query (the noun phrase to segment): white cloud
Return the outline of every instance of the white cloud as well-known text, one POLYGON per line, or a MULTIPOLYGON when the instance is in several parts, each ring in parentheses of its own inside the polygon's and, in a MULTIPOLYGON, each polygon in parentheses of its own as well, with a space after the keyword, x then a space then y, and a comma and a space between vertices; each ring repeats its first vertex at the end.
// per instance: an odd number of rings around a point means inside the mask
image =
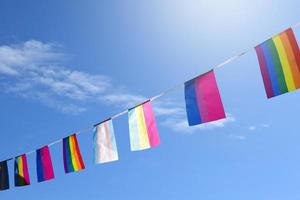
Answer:
POLYGON ((264 123, 260 125, 262 126, 261 127, 265 128, 269 128, 271 126, 268 124, 264 123))
POLYGON ((252 125, 248 127, 248 130, 251 131, 261 130, 263 127, 263 129, 271 127, 270 126, 270 125, 266 123, 263 123, 259 125, 252 125))
POLYGON ((246 136, 240 135, 232 135, 232 134, 228 136, 232 139, 241 140, 245 140, 246 138, 246 136))
POLYGON ((102 97, 108 104, 116 104, 122 106, 120 107, 125 107, 127 108, 131 106, 133 106, 146 100, 146 98, 142 96, 138 95, 134 95, 127 93, 121 93, 119 94, 108 94, 102 97))
POLYGON ((189 126, 186 117, 175 117, 171 116, 162 122, 162 126, 163 125, 171 129, 176 132, 185 133, 194 133, 205 130, 211 130, 217 128, 221 128, 225 126, 227 124, 235 122, 236 120, 232 115, 227 113, 227 117, 224 119, 219 120, 207 123, 202 124, 195 126, 189 126))
POLYGON ((85 102, 99 102, 117 105, 128 106, 132 106, 146 98, 126 92, 117 88, 122 87, 113 85, 111 80, 106 76, 92 74, 76 70, 71 70, 64 66, 64 61, 68 56, 60 50, 60 46, 54 43, 45 43, 35 40, 31 40, 24 43, 0 46, 0 87, 4 92, 11 93, 29 99, 39 101, 44 104, 66 113, 79 113, 88 110, 83 104, 85 102))

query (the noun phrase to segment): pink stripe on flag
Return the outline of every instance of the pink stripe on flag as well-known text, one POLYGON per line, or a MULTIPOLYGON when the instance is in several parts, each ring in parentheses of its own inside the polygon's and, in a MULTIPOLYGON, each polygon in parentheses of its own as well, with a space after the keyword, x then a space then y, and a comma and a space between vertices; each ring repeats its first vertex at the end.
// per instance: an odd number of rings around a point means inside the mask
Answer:
POLYGON ((53 178, 54 178, 54 174, 53 170, 51 157, 50 154, 49 148, 50 147, 46 146, 41 149, 41 157, 43 165, 43 174, 44 180, 49 180, 53 178))
POLYGON ((217 84, 214 73, 213 69, 212 71, 206 73, 195 80, 195 87, 198 103, 199 108, 202 121, 205 122, 215 121, 216 120, 226 118, 225 113, 221 98, 219 92, 217 84))
POLYGON ((145 120, 146 125, 148 134, 149 142, 151 147, 156 146, 157 146, 160 144, 160 140, 157 127, 155 118, 154 113, 152 109, 151 103, 150 101, 148 102, 143 104, 143 109, 145 120))
POLYGON ((24 179, 26 184, 30 184, 29 172, 28 171, 27 159, 26 154, 22 155, 21 157, 23 165, 23 173, 24 179))

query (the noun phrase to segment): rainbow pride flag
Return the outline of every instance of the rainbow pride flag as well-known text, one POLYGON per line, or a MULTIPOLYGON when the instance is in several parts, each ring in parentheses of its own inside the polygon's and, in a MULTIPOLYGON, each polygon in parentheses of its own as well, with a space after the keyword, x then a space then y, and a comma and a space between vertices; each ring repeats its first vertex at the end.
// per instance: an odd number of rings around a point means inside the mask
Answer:
POLYGON ((111 119, 109 119, 95 126, 94 139, 93 137, 94 145, 94 162, 97 163, 103 163, 110 162, 118 160, 118 154, 116 142, 114 132, 113 124, 111 119))
POLYGON ((30 185, 30 180, 29 175, 27 162, 27 158, 25 154, 18 156, 15 158, 14 169, 14 174, 15 186, 23 186, 30 185))
POLYGON ((131 109, 130 108, 128 112, 129 120, 129 126, 130 140, 131 150, 134 151, 147 149, 151 147, 157 146, 160 144, 160 140, 153 110, 152 111, 152 106, 150 101, 148 101, 144 103, 131 109))
POLYGON ((9 176, 7 164, 7 161, 1 161, 0 164, 0 192, 1 190, 5 190, 9 189, 9 176))
POLYGON ((255 48, 259 62, 265 88, 266 93, 268 98, 280 95, 298 89, 300 86, 300 53, 299 49, 293 30, 290 28, 285 31, 277 35, 257 46, 255 48))
POLYGON ((65 173, 68 173, 85 169, 85 166, 83 161, 82 158, 77 140, 76 134, 74 134, 72 135, 67 137, 63 139, 63 153, 64 167, 65 173))
POLYGON ((45 146, 41 148, 36 150, 36 162, 37 174, 38 182, 41 182, 49 180, 54 178, 54 174, 53 169, 51 157, 50 153, 49 148, 48 146, 45 146))
POLYGON ((189 126, 197 125, 203 123, 209 122, 225 118, 225 114, 222 102, 213 70, 210 71, 191 80, 185 83, 185 97, 186 109, 188 120, 189 126))

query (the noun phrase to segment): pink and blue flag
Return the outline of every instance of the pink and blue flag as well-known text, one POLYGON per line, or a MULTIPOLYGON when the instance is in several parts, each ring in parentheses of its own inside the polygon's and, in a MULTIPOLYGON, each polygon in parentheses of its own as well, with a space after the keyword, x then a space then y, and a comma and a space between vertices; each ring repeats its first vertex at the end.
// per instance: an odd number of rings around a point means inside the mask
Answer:
POLYGON ((185 83, 185 95, 186 109, 188 120, 189 127, 191 126, 213 121, 225 118, 225 114, 222 102, 213 70, 210 71, 191 80, 185 83))
POLYGON ((53 169, 52 162, 50 154, 49 147, 47 146, 45 146, 37 150, 36 151, 36 162, 37 174, 38 182, 41 182, 49 180, 54 178, 54 174, 53 169))

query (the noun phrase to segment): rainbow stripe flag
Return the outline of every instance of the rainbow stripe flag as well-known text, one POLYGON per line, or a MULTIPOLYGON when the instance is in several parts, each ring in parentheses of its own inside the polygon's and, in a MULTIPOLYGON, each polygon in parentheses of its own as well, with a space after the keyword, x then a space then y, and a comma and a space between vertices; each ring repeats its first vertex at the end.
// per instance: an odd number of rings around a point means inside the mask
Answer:
POLYGON ((51 157, 50 153, 49 148, 48 146, 45 146, 41 148, 36 150, 36 162, 37 174, 38 182, 41 182, 53 179, 54 178, 54 174, 51 157))
POLYGON ((9 176, 7 164, 7 161, 1 161, 0 164, 0 192, 1 190, 5 190, 9 189, 9 176))
POLYGON ((65 173, 68 173, 77 171, 85 169, 85 166, 83 161, 82 158, 77 140, 76 134, 71 135, 63 139, 63 153, 64 167, 65 173))
POLYGON ((259 62, 265 88, 266 93, 268 98, 280 95, 298 89, 300 86, 300 53, 299 49, 293 30, 290 28, 285 31, 277 35, 257 46, 255 48, 259 62))
POLYGON ((203 123, 209 122, 225 118, 225 114, 222 102, 213 70, 210 71, 191 80, 185 83, 185 95, 186 109, 188 120, 189 126, 197 125, 203 123))
POLYGON ((154 113, 152 109, 151 103, 152 102, 148 101, 134 108, 130 109, 129 109, 128 113, 129 117, 129 126, 130 138, 131 150, 134 151, 140 150, 147 149, 151 147, 157 146, 160 144, 160 140, 156 124, 154 113))
POLYGON ((108 120, 103 122, 97 125, 96 124, 94 135, 94 162, 97 163, 103 163, 110 162, 118 160, 118 154, 116 142, 114 132, 113 124, 111 119, 108 120))
POLYGON ((29 175, 27 162, 27 158, 25 154, 18 156, 15 158, 14 169, 14 174, 15 186, 23 186, 30 185, 30 180, 29 175))

